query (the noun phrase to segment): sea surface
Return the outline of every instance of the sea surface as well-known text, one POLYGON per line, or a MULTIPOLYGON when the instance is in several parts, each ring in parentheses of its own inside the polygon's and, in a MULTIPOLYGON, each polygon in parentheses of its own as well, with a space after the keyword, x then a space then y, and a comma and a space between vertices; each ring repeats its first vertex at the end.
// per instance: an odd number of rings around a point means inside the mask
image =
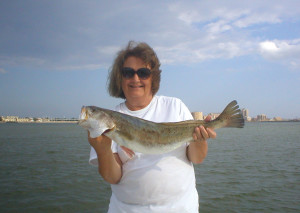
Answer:
MULTIPOLYGON (((0 128, 0 212, 106 212, 111 194, 110 187, 98 174, 97 168, 89 165, 88 160, 90 147, 87 141, 87 132, 76 124, 35 124, 1 123, 0 128)), ((276 123, 246 123, 245 129, 217 129, 217 139, 209 141, 209 151, 206 160, 201 164, 195 166, 198 193, 200 198, 200 212, 300 212, 300 122, 278 122, 276 123)))

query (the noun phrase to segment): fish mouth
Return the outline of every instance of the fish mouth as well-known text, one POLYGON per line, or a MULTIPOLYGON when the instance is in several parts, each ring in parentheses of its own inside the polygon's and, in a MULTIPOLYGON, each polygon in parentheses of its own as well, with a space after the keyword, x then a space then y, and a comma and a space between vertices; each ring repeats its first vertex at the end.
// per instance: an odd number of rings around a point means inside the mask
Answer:
POLYGON ((88 118, 87 110, 85 106, 82 106, 81 111, 79 118, 79 120, 78 124, 79 124, 87 120, 88 118))

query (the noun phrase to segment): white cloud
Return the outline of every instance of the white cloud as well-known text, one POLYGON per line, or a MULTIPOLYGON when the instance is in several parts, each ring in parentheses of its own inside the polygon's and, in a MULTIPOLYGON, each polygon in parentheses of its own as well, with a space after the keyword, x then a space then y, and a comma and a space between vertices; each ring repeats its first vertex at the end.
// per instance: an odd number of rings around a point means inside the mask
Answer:
POLYGON ((266 24, 266 23, 270 24, 274 24, 281 23, 282 21, 278 14, 275 14, 270 11, 270 13, 262 13, 264 14, 258 13, 253 13, 249 14, 245 17, 243 17, 234 21, 233 25, 240 28, 244 28, 257 24, 266 24))
MULTIPOLYGON (((201 61, 222 58, 230 58, 253 54, 255 50, 268 59, 274 57, 268 48, 278 49, 281 54, 284 47, 278 47, 279 43, 269 44, 263 44, 257 48, 258 43, 262 41, 259 36, 255 36, 247 29, 262 24, 272 25, 283 22, 291 17, 297 20, 300 14, 300 10, 293 1, 252 1, 248 2, 234 1, 187 1, 174 3, 173 1, 148 2, 144 4, 135 4, 139 1, 132 0, 130 3, 111 1, 104 3, 95 2, 83 3, 79 1, 75 4, 64 3, 69 10, 63 12, 58 4, 53 6, 52 10, 58 12, 50 18, 46 15, 50 13, 45 7, 35 9, 43 9, 39 13, 39 19, 37 23, 35 16, 36 11, 32 11, 31 5, 23 4, 22 14, 33 14, 29 16, 18 16, 18 11, 7 11, 5 14, 11 16, 10 12, 14 15, 11 23, 1 23, 3 33, 1 38, 7 37, 0 42, 5 47, 0 52, 0 66, 6 67, 7 64, 11 65, 45 67, 63 70, 72 69, 98 69, 104 66, 108 67, 119 49, 125 46, 129 40, 144 41, 150 44, 158 53, 163 63, 193 63, 201 61), (28 28, 19 27, 21 23, 26 23, 28 28)), ((7 10, 0 8, 0 13, 7 10)), ((255 28, 258 32, 261 28, 255 28)))
POLYGON ((260 54, 265 58, 272 61, 280 62, 284 64, 286 64, 293 68, 300 68, 300 37, 299 39, 289 40, 271 40, 273 41, 268 40, 260 43, 259 46, 260 54))
POLYGON ((260 43, 260 48, 262 53, 266 52, 269 53, 275 53, 279 51, 279 49, 274 42, 270 41, 265 41, 260 43))
POLYGON ((202 62, 202 61, 215 59, 222 58, 229 59, 235 57, 241 56, 253 51, 252 47, 254 44, 250 42, 241 40, 241 41, 224 40, 213 38, 207 37, 206 39, 202 39, 194 40, 189 42, 185 42, 179 43, 171 47, 159 46, 154 46, 154 49, 157 51, 158 55, 161 59, 162 63, 166 64, 183 63, 183 64, 194 63, 202 62))

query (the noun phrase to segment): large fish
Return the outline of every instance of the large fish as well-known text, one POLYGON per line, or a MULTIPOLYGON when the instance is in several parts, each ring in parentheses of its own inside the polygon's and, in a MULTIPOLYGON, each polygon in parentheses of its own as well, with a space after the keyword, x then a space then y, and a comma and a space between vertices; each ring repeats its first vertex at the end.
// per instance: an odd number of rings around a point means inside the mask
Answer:
POLYGON ((191 120, 179 122, 174 122, 156 123, 121 113, 114 111, 93 106, 82 106, 79 125, 90 131, 90 137, 94 138, 103 134, 113 140, 121 146, 124 146, 136 152, 148 154, 157 154, 169 152, 179 147, 186 142, 194 142, 193 137, 192 137, 195 127, 202 125, 214 129, 225 127, 231 127, 242 128, 244 125, 244 120, 236 101, 232 101, 217 118, 211 121, 191 120))

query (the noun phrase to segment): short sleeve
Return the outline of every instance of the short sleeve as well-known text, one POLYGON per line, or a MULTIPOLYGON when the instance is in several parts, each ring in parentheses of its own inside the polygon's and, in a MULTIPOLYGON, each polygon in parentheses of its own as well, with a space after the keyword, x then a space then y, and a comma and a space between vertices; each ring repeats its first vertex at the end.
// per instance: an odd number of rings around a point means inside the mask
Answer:
POLYGON ((97 156, 96 152, 93 147, 91 147, 90 154, 89 163, 92 165, 97 166, 98 164, 97 156))
POLYGON ((111 148, 113 153, 117 153, 118 151, 117 147, 118 145, 116 142, 112 141, 111 148))
POLYGON ((194 120, 194 119, 191 113, 185 104, 181 101, 180 102, 180 116, 182 120, 182 121, 187 120, 194 120))

